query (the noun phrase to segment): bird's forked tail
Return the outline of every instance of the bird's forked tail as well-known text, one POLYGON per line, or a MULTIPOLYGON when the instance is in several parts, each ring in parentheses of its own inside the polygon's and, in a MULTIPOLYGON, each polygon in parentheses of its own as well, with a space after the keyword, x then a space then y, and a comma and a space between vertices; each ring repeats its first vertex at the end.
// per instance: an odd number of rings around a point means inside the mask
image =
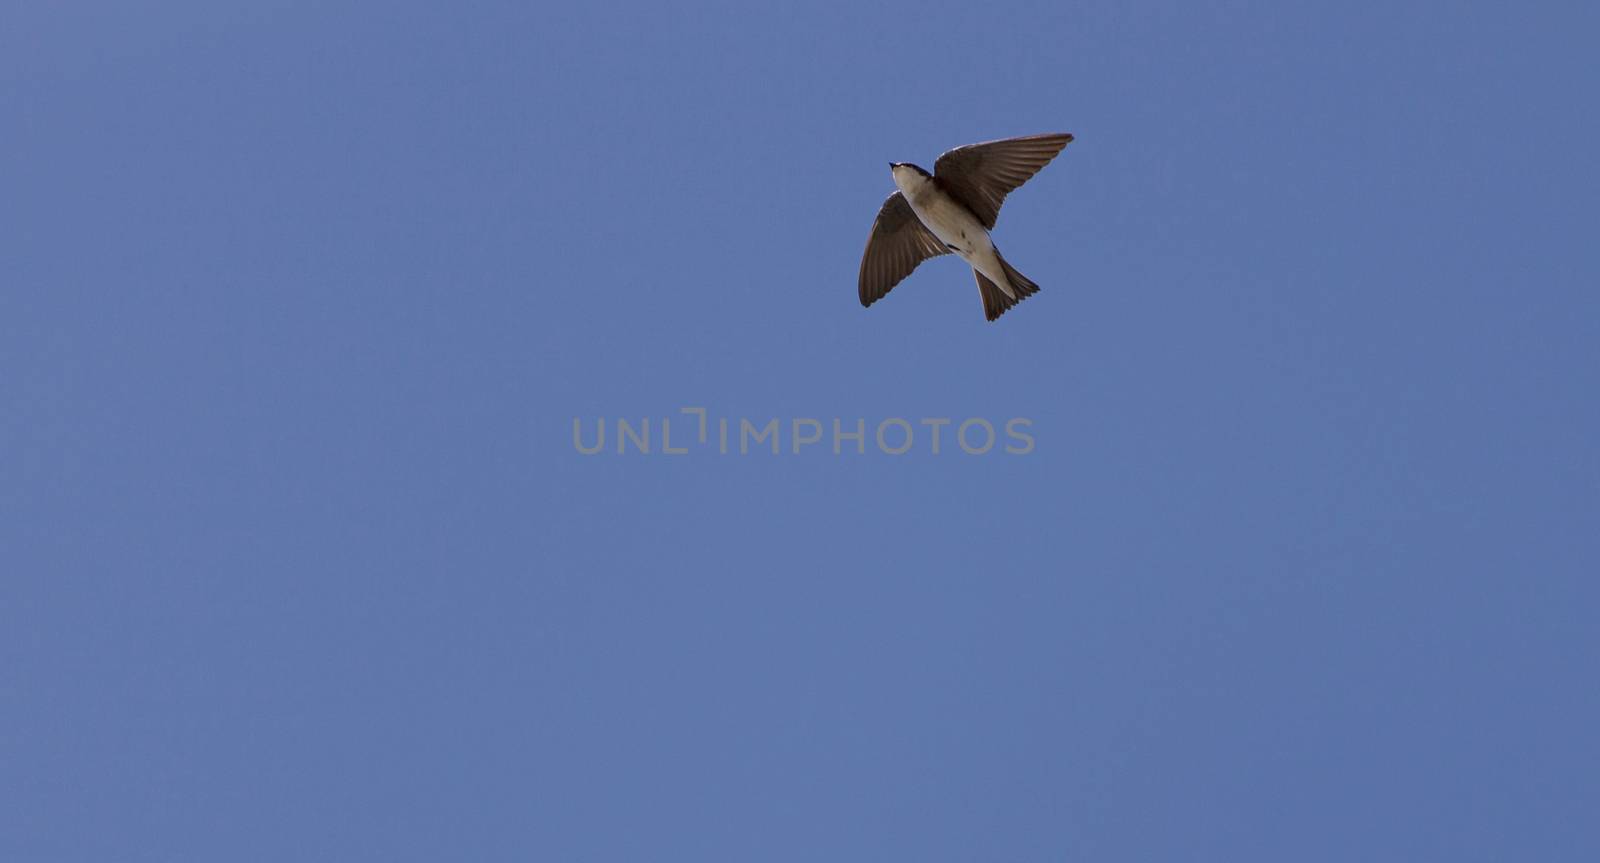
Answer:
POLYGON ((1006 311, 1024 299, 1038 292, 1039 286, 1012 267, 996 249, 995 254, 1016 297, 1009 296, 998 286, 975 268, 974 271, 982 299, 987 320, 993 321, 1006 311))

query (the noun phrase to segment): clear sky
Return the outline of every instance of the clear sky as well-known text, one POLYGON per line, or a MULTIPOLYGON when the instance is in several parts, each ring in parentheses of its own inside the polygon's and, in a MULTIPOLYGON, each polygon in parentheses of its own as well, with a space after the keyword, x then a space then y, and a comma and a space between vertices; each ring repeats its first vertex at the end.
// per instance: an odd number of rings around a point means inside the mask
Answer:
POLYGON ((978 3, 718 4, 8 3, 0 35, 0 860, 546 860, 550 861, 1591 860, 1600 858, 1600 632, 1600 276, 1593 4, 978 3), (1053 130, 1078 139, 1005 204, 995 239, 1042 292, 990 325, 968 268, 949 256, 928 263, 870 311, 857 304, 856 269, 893 160, 923 164, 958 144, 1053 130), (685 408, 784 427, 780 455, 699 446, 685 408), (579 454, 571 429, 652 418, 652 454, 579 454), (991 422, 1001 441, 986 455, 930 450, 924 418, 991 422), (919 436, 907 455, 880 452, 872 430, 898 416, 919 436), (866 454, 831 452, 831 419, 867 423, 866 454), (787 423, 817 418, 825 439, 793 454, 787 423), (1003 422, 1028 419, 1033 451, 1005 454, 1003 422), (688 448, 660 453, 661 419, 688 448))

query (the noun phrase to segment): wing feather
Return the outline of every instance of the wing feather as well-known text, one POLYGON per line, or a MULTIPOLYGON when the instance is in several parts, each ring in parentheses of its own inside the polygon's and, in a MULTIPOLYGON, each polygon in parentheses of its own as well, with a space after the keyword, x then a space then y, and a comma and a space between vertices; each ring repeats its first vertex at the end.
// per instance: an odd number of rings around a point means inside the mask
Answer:
POLYGON ((1049 163, 1074 137, 1068 133, 1053 133, 986 142, 955 148, 941 155, 935 163, 934 179, 953 197, 968 207, 988 229, 993 229, 1005 197, 1049 163))
POLYGON ((943 243, 923 225, 901 193, 896 191, 885 200, 873 225, 861 264, 858 282, 859 297, 862 306, 869 306, 884 296, 926 259, 949 253, 943 243))

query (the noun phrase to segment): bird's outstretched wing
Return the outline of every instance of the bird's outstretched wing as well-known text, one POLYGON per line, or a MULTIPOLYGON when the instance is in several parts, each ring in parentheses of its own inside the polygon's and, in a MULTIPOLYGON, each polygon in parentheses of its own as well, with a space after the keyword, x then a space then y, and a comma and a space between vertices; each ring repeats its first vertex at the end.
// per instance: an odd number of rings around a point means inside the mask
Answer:
POLYGON ((1024 183, 1055 157, 1073 138, 1072 134, 1055 133, 984 142, 956 148, 943 153, 935 163, 934 178, 949 194, 972 211, 987 229, 993 228, 1006 195, 1024 183))
POLYGON ((863 306, 869 306, 886 295, 893 287, 907 276, 924 260, 948 253, 948 248, 929 230, 923 225, 901 193, 897 191, 886 199, 873 225, 861 263, 859 278, 859 298, 863 306))

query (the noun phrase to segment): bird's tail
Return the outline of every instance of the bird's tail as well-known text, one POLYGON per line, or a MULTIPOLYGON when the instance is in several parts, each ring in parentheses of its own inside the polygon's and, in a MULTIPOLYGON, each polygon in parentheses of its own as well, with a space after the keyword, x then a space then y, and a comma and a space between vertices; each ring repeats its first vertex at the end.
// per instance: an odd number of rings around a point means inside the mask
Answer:
POLYGON ((996 249, 995 253, 1015 297, 1009 296, 998 286, 975 269, 974 271, 980 291, 987 320, 993 321, 1013 306, 1039 291, 1039 286, 1012 267, 996 249))

